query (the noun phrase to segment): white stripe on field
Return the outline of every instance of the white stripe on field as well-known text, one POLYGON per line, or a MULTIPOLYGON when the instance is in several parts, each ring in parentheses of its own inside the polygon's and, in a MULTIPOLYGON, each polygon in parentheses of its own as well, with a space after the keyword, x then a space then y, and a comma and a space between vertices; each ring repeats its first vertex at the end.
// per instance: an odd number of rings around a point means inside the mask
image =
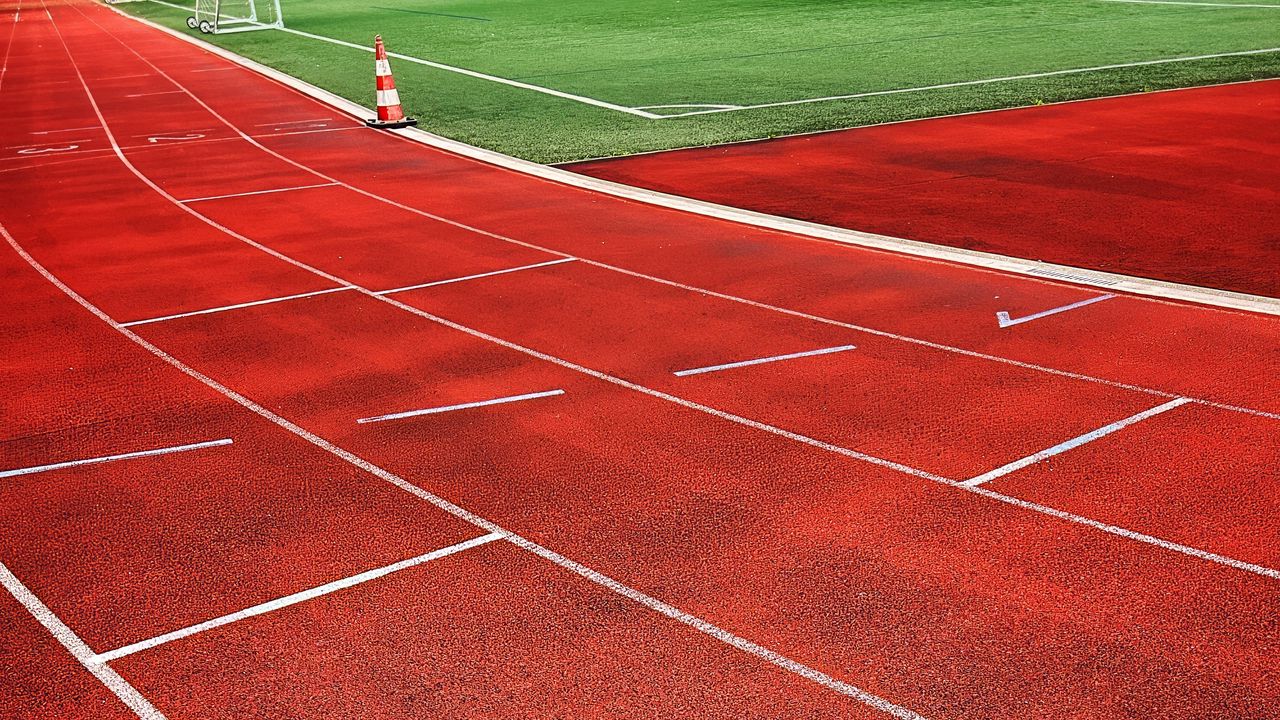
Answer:
POLYGON ((403 570, 454 554, 503 538, 503 533, 492 532, 487 534, 415 557, 260 604, 210 620, 93 656, 92 661, 99 663, 108 663, 123 657, 205 631, 296 604, 341 590, 403 570))
POLYGON ((1108 435, 1141 421, 1191 402, 1189 398, 1180 397, 1124 419, 1112 423, 1087 433, 968 480, 962 484, 971 487, 975 487, 1023 468, 1108 435))
POLYGON ((15 576, 4 564, 0 562, 0 582, 55 639, 83 666, 142 720, 165 720, 165 716, 150 703, 138 690, 111 668, 93 659, 94 655, 88 645, 15 576))
POLYGON ((681 118, 698 115, 777 107, 928 91, 1049 77, 1137 67, 1187 62, 1209 59, 1278 53, 1280 48, 1261 49, 1170 58, 1077 68, 966 81, 961 81, 925 86, 884 90, 832 96, 738 106, 733 108, 701 110, 675 114, 659 115, 659 119, 681 118))
POLYGON ((71 461, 39 466, 0 471, 0 478, 5 478, 87 465, 104 463, 136 458, 162 455, 232 444, 233 440, 228 438, 218 440, 121 454, 71 461))
POLYGON ((775 362, 798 358, 829 354, 857 349, 854 345, 839 346, 774 356, 698 368, 676 371, 674 375, 681 377, 741 367, 775 362))
POLYGON ((1168 5, 1193 6, 1200 6, 1222 8, 1253 8, 1280 9, 1280 5, 1254 4, 1218 3, 1206 2, 1194 2, 1178 0, 1101 0, 1102 2, 1168 5))
POLYGON ((280 302, 351 290, 352 288, 345 286, 328 289, 242 303, 146 319, 120 323, 121 327, 130 327, 201 315, 218 313, 231 310, 280 302))
MULTIPOLYGON (((636 109, 523 82, 437 62, 393 52, 387 52, 389 57, 475 78, 519 88, 585 104, 651 119, 655 119, 663 116, 636 109)), ((281 26, 279 31, 341 46, 373 53, 373 47, 281 26)), ((150 2, 191 12, 193 8, 160 0, 150 0, 150 2)))
POLYGON ((262 190, 203 197, 180 200, 178 202, 190 203, 249 196, 287 192, 299 190, 335 186, 336 182, 329 182, 317 184, 262 190))
POLYGON ((366 418, 358 419, 357 423, 364 424, 448 412, 458 410, 467 409, 560 395, 565 394, 562 389, 504 397, 481 401, 409 411, 366 418))
POLYGON ((430 282, 375 292, 374 295, 385 295, 436 286, 460 282, 488 277, 555 265, 574 261, 577 258, 561 258, 555 260, 534 264, 465 276, 430 282))

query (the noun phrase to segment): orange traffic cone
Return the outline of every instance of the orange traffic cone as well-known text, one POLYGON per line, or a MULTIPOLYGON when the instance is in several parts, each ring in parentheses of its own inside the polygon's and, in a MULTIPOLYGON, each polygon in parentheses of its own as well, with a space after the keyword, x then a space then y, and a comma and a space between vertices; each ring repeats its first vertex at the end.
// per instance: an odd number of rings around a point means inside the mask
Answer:
POLYGON ((366 124, 371 127, 389 129, 417 125, 416 119, 406 117, 399 99, 386 51, 382 38, 379 34, 375 39, 375 71, 376 79, 377 119, 366 120, 366 124))

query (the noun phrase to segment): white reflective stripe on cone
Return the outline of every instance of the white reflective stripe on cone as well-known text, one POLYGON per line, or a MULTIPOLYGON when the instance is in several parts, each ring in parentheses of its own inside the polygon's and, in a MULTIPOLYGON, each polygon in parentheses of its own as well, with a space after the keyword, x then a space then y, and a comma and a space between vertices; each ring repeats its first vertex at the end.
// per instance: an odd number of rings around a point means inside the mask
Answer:
POLYGON ((378 76, 387 76, 392 75, 388 60, 384 59, 380 59, 375 61, 375 74, 378 76))
POLYGON ((400 105, 400 101, 397 90, 391 89, 389 90, 381 90, 377 91, 377 105, 382 106, 400 105))

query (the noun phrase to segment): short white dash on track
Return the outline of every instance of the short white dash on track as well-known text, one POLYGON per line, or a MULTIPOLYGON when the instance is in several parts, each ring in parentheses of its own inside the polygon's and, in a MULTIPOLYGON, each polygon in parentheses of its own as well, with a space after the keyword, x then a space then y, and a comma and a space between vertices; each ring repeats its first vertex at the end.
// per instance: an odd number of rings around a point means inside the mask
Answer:
POLYGON ((1105 294, 1019 318, 1011 318, 1008 312, 1000 311, 996 313, 999 328, 1006 328, 1056 314, 1065 312, 1103 301, 1115 298, 1115 294, 1105 294))
POLYGON ((191 203, 233 198, 278 193, 317 188, 334 186, 338 184, 334 182, 326 182, 317 184, 279 188, 211 196, 201 197, 179 200, 179 202, 187 203, 191 203))
POLYGON ((477 274, 430 282, 375 292, 374 295, 385 295, 436 286, 460 282, 511 273, 526 270, 544 267, 575 261, 577 258, 561 258, 555 260, 534 264, 477 274))
POLYGON ((236 65, 226 67, 206 68, 192 70, 189 72, 196 73, 217 72, 237 70, 245 69, 237 65, 236 65))
POLYGON ((180 90, 168 90, 166 91, 159 91, 130 94, 124 96, 127 98, 134 98, 145 97, 169 94, 181 94, 184 92, 180 90))
POLYGON ((1141 421, 1191 402, 1188 398, 1179 397, 1155 407, 1107 425, 1001 467, 968 480, 962 484, 971 487, 975 487, 1090 442, 1106 436, 1141 421))
POLYGON ((257 124, 256 127, 280 127, 298 124, 308 124, 333 121, 335 118, 318 118, 314 119, 304 120, 285 121, 257 124))
POLYGON ((242 610, 93 656, 90 661, 105 664, 126 656, 202 632, 309 600, 341 590, 504 538, 504 533, 491 532, 481 536, 418 556, 250 607, 242 610))
POLYGON ((120 327, 130 327, 201 315, 219 313, 231 310, 269 304, 339 292, 353 290, 347 286, 343 286, 316 291, 272 298, 175 314, 121 323, 120 327))
POLYGON ((143 457, 163 455, 232 444, 233 440, 228 438, 218 440, 112 455, 9 470, 0 471, 0 478, 12 477, 87 465, 98 464, 143 457))
POLYGON ((857 349, 853 344, 834 347, 760 358, 723 364, 677 371, 672 374, 681 377, 735 368, 782 361, 799 358, 837 353, 857 349))
POLYGON ((54 130, 36 131, 31 132, 32 135, 45 135, 66 132, 73 132, 87 130, 96 130, 100 129, 100 126, 96 125, 94 126, 89 126, 54 130))
POLYGON ((502 397, 493 399, 396 413, 359 419, 355 422, 362 424, 372 423, 448 412, 458 410, 467 409, 561 395, 565 393, 563 389, 502 397))

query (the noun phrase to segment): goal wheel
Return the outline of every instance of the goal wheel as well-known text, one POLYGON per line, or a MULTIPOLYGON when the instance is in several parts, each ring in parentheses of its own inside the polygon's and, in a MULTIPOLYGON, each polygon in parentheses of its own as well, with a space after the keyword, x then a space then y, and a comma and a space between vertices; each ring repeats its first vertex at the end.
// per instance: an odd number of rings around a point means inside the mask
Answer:
POLYGON ((199 24, 199 30, 203 33, 208 34, 212 34, 213 30, 212 24, 208 21, 201 21, 199 24))
POLYGON ((187 26, 191 29, 197 29, 200 25, 194 16, 189 16, 186 20, 187 26))

